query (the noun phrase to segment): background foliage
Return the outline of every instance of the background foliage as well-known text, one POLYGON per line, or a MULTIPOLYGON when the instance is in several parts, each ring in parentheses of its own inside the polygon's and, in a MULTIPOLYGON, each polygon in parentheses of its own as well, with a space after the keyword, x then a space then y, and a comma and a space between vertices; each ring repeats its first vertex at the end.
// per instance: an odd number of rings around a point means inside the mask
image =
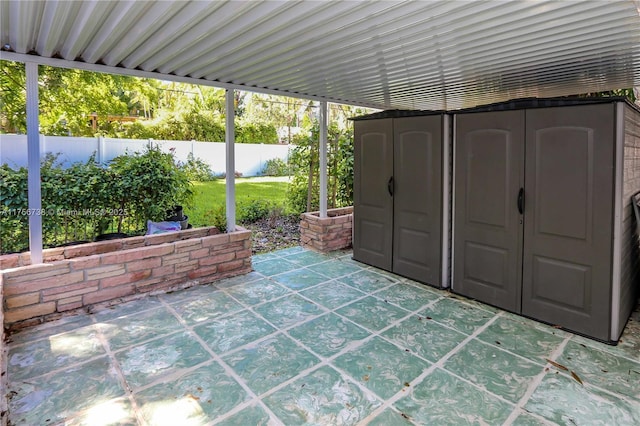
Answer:
MULTIPOLYGON (((187 173, 175 162, 172 154, 163 153, 157 148, 151 147, 140 153, 116 157, 108 166, 100 165, 92 158, 85 163, 76 163, 67 168, 62 168, 54 155, 47 155, 41 162, 43 225, 43 243, 45 247, 53 247, 74 240, 91 240, 96 236, 109 230, 139 235, 145 231, 146 220, 160 221, 165 219, 166 211, 178 204, 191 205, 192 192, 187 173)), ((7 164, 0 166, 0 253, 22 251, 28 249, 28 226, 29 216, 27 198, 27 168, 13 170, 7 164)))

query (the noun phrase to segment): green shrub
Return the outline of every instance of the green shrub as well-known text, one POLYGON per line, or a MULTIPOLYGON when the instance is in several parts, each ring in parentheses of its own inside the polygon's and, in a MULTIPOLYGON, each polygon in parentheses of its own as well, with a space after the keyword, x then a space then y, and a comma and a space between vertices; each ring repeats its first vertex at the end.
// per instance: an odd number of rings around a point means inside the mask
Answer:
POLYGON ((237 221, 240 223, 253 223, 257 221, 268 217, 272 209, 272 204, 268 201, 260 199, 257 199, 246 202, 238 203, 237 212, 237 221))
POLYGON ((279 158, 275 158, 267 160, 261 174, 265 176, 285 176, 289 175, 289 167, 287 163, 283 160, 279 158))
POLYGON ((203 182, 215 180, 216 176, 207 163, 199 157, 195 157, 193 153, 189 153, 186 163, 181 163, 180 166, 184 173, 186 174, 189 181, 196 181, 203 182))
POLYGON ((205 222, 209 225, 214 226, 221 232, 225 233, 227 228, 226 219, 226 208, 224 204, 220 204, 209 210, 204 214, 204 218, 205 222))

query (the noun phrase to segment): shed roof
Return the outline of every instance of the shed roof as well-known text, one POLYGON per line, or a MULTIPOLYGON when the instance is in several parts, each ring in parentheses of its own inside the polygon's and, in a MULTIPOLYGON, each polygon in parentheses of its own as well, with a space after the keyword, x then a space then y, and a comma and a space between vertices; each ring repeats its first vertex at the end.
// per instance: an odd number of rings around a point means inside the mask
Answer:
POLYGON ((640 0, 618 0, 600 1, 581 0, 453 1, 447 0, 413 1, 1 1, 0 7, 2 59, 30 60, 53 65, 192 82, 391 109, 449 110, 525 97, 548 97, 640 86, 640 0))

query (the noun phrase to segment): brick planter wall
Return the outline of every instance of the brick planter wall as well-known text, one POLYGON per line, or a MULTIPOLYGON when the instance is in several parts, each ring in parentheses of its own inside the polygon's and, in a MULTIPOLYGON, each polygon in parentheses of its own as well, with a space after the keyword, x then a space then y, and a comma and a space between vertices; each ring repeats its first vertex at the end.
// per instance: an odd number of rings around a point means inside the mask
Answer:
POLYGON ((149 293, 159 293, 211 282, 223 278, 248 273, 251 269, 251 232, 239 227, 235 232, 222 234, 215 228, 204 228, 161 234, 85 244, 69 247, 43 250, 44 264, 30 265, 29 254, 0 256, 0 284, 5 328, 14 329, 56 318, 69 311, 80 309, 89 309, 96 304, 113 304, 137 298, 149 293))
POLYGON ((345 248, 350 247, 352 243, 353 211, 353 207, 344 207, 346 208, 331 209, 327 211, 327 218, 319 218, 319 212, 302 213, 300 225, 301 241, 303 246, 309 248, 322 252, 328 252, 345 248))

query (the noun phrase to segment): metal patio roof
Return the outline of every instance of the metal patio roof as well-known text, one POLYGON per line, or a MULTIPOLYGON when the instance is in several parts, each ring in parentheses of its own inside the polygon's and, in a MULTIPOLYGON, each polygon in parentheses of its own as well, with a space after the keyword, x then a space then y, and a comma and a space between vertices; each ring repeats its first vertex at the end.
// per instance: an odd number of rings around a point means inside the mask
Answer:
POLYGON ((389 109, 454 109, 524 97, 550 97, 640 86, 640 0, 466 1, 16 1, 1 0, 0 9, 2 59, 32 61, 52 65, 184 81, 389 109))

